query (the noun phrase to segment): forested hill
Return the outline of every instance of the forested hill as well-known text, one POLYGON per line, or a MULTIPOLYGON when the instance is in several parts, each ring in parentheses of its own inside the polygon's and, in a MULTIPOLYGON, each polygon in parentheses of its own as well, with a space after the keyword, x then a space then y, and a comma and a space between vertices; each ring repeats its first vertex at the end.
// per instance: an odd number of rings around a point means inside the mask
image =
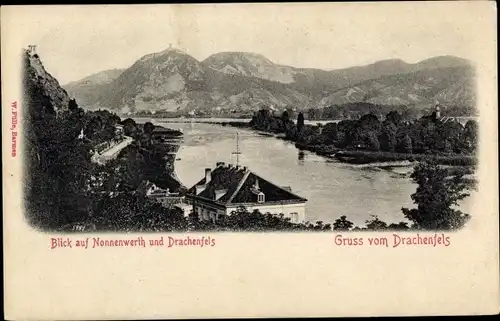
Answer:
POLYGON ((23 134, 25 165, 25 201, 27 218, 35 227, 46 228, 61 225, 86 215, 86 183, 89 178, 89 169, 91 165, 90 154, 91 143, 77 138, 83 126, 84 113, 59 85, 57 81, 45 70, 38 56, 29 54, 26 50, 23 55, 24 109, 24 127, 23 134))
POLYGON ((25 169, 25 201, 27 218, 32 225, 44 229, 58 227, 74 222, 87 219, 91 213, 92 181, 97 175, 97 167, 91 160, 94 147, 103 142, 113 139, 115 132, 115 125, 121 121, 119 117, 107 111, 87 112, 80 108, 75 100, 71 99, 55 78, 46 71, 39 56, 25 51, 23 55, 23 117, 24 127, 23 134, 25 169))
MULTIPOLYGON (((96 111, 84 111, 59 85, 58 81, 47 72, 38 56, 25 50, 23 54, 23 117, 24 129, 22 133, 24 168, 24 194, 25 214, 28 222, 34 227, 44 230, 71 230, 75 224, 90 224, 94 229, 105 230, 116 230, 141 229, 144 225, 155 223, 154 228, 167 228, 157 223, 168 221, 169 211, 134 194, 142 180, 149 180, 161 187, 176 191, 179 187, 179 183, 170 177, 165 164, 165 157, 171 151, 165 146, 158 146, 152 143, 151 136, 143 133, 142 127, 133 122, 134 133, 126 132, 129 136, 134 136, 134 144, 126 147, 116 159, 108 164, 102 165, 91 160, 99 144, 116 142, 119 138, 115 133, 115 126, 122 121, 118 116, 106 110, 96 111), (120 201, 116 200, 116 195, 120 195, 120 201)), ((131 131, 130 119, 124 121, 125 129, 131 131)), ((171 219, 178 219, 174 214, 171 219)))
POLYGON ((289 109, 298 111, 358 102, 396 106, 403 105, 418 109, 429 107, 437 101, 444 105, 475 105, 474 68, 470 61, 452 56, 435 57, 413 64, 397 59, 384 60, 368 65, 335 70, 326 70, 279 65, 259 54, 244 52, 230 52, 218 53, 200 61, 180 50, 169 48, 161 52, 145 55, 124 71, 102 72, 64 86, 71 95, 77 97, 84 109, 103 108, 121 113, 136 112, 164 112, 181 114, 218 115, 230 112, 251 113, 266 107, 279 110, 289 109), (102 78, 106 81, 95 81, 102 78))

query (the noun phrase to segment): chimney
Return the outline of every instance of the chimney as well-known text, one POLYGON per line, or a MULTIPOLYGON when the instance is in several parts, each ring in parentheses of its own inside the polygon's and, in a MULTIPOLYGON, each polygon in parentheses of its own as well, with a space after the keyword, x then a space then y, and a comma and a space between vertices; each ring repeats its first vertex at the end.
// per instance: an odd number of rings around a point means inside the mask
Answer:
POLYGON ((196 188, 196 195, 201 194, 199 193, 203 192, 204 189, 205 191, 206 185, 197 185, 196 188))
POLYGON ((205 184, 208 184, 210 182, 211 178, 211 170, 210 168, 206 168, 205 171, 205 184))

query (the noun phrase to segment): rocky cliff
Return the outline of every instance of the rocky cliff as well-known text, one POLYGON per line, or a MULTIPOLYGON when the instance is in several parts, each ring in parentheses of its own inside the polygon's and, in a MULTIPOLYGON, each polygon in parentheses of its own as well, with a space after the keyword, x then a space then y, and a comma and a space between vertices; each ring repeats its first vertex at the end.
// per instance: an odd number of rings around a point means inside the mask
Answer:
POLYGON ((48 97, 53 108, 56 113, 63 110, 67 110, 69 108, 70 98, 66 90, 62 88, 57 80, 49 73, 45 69, 38 55, 30 53, 26 50, 23 54, 25 61, 25 76, 29 78, 33 85, 41 90, 43 94, 48 97))

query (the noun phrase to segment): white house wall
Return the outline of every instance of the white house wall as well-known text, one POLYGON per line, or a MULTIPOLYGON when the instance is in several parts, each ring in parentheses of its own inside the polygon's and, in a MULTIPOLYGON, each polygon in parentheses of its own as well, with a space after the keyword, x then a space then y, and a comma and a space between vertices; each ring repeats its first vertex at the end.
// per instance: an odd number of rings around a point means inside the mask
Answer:
POLYGON ((218 216, 226 214, 225 213, 224 209, 219 209, 215 207, 210 204, 204 203, 197 201, 196 206, 196 213, 198 216, 200 220, 204 221, 208 220, 212 220, 214 221, 216 220, 218 216))
MULTIPOLYGON (((251 212, 255 210, 259 210, 263 214, 269 213, 274 214, 280 214, 280 213, 284 214, 284 217, 288 217, 292 218, 292 214, 296 213, 297 217, 297 221, 292 223, 297 223, 305 221, 305 203, 300 203, 296 204, 286 204, 280 205, 282 204, 272 205, 267 204, 259 205, 249 205, 244 207, 251 212)), ((228 207, 225 214, 230 215, 232 211, 236 211, 238 207, 228 207)))
MULTIPOLYGON (((294 204, 274 204, 252 205, 246 205, 245 208, 249 211, 259 210, 263 214, 269 213, 274 214, 284 214, 284 217, 290 217, 292 220, 293 216, 298 217, 294 223, 305 222, 305 203, 296 203, 294 204)), ((228 207, 224 210, 199 200, 196 200, 196 213, 200 220, 211 220, 215 221, 220 215, 231 215, 231 212, 236 211, 239 206, 228 207)), ((191 199, 188 203, 192 203, 191 199)))

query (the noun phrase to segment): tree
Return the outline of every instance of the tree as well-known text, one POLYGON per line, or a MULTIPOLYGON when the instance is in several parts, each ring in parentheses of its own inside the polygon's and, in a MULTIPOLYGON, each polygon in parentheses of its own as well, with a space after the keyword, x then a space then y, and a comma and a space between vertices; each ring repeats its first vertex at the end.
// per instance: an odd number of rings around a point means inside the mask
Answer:
POLYGON ((380 137, 380 142, 381 148, 383 151, 394 152, 396 147, 397 141, 396 136, 397 130, 397 126, 391 121, 387 119, 382 123, 382 133, 380 137))
POLYGON ((106 231, 137 232, 156 231, 183 231, 187 229, 187 221, 181 212, 175 209, 166 208, 155 202, 150 200, 129 194, 120 194, 115 197, 109 196, 101 197, 96 200, 94 205, 96 216, 91 219, 95 225, 97 230, 106 231))
POLYGON ((304 116, 302 112, 300 112, 297 117, 297 132, 300 133, 301 133, 304 126, 304 116))
POLYGON ((416 227, 428 230, 451 230, 461 228, 466 223, 470 216, 452 207, 459 205, 458 202, 469 195, 466 191, 470 186, 463 178, 463 171, 457 171, 449 178, 449 171, 432 162, 418 164, 411 175, 412 180, 418 185, 416 192, 411 195, 412 199, 417 206, 415 209, 402 208, 402 212, 407 219, 415 223, 416 227))
POLYGON ((357 131, 356 121, 350 120, 343 120, 338 123, 337 128, 338 141, 339 147, 351 147, 354 145, 355 141, 354 142, 355 137, 356 129, 357 131))
POLYGON ((115 137, 115 125, 120 122, 120 118, 114 114, 113 114, 108 111, 100 111, 90 111, 85 114, 85 118, 83 121, 85 124, 84 132, 86 137, 90 139, 96 145, 100 143, 107 142, 111 140, 115 137))
POLYGON ((70 99, 68 106, 68 109, 71 111, 75 111, 79 108, 77 103, 76 103, 75 99, 70 99))
POLYGON ((139 184, 144 180, 148 178, 145 172, 149 165, 141 154, 137 147, 133 145, 130 145, 123 149, 117 161, 116 172, 114 176, 119 186, 121 191, 133 191, 138 188, 139 184))
POLYGON ((332 227, 331 224, 324 224, 324 222, 322 221, 316 221, 315 225, 308 227, 308 229, 311 229, 317 231, 331 231, 332 227))
POLYGON ((285 110, 282 114, 281 118, 284 123, 287 123, 289 120, 289 114, 287 110, 285 110))
POLYGON ((380 144, 378 138, 381 132, 381 125, 378 119, 375 115, 371 114, 364 115, 357 121, 355 135, 353 139, 356 145, 361 145, 362 147, 366 147, 371 150, 378 151, 380 148, 380 144))
POLYGON ((137 125, 135 121, 129 117, 120 123, 124 126, 124 133, 126 136, 130 136, 133 137, 138 131, 137 125))
POLYGON ((411 138, 407 135, 405 135, 402 142, 402 147, 404 152, 407 153, 412 153, 412 142, 411 138))
POLYGON ((255 129, 267 131, 270 130, 270 120, 272 117, 268 109, 260 109, 253 115, 252 120, 251 120, 249 125, 253 128, 255 129))
POLYGON ((346 216, 341 216, 338 220, 337 218, 333 224, 333 230, 342 231, 349 231, 354 225, 352 222, 347 220, 346 216))
POLYGON ((281 230, 292 230, 301 226, 290 222, 290 218, 285 218, 283 214, 275 215, 268 213, 265 214, 261 213, 257 210, 250 212, 244 207, 239 207, 228 216, 224 216, 221 220, 216 223, 218 229, 234 231, 258 231, 281 230))
POLYGON ((464 139, 466 146, 467 151, 471 153, 475 152, 477 148, 478 126, 476 121, 474 120, 468 120, 466 124, 464 130, 464 139))
POLYGON ((144 132, 147 134, 151 134, 153 131, 155 127, 151 122, 146 122, 144 125, 144 132))
POLYGON ((367 131, 379 131, 381 127, 380 121, 378 119, 375 115, 371 114, 365 114, 359 119, 358 124, 359 127, 367 131))
POLYGON ((329 122, 331 123, 328 123, 323 126, 322 135, 326 137, 326 141, 331 144, 337 144, 338 140, 338 132, 337 123, 333 122, 329 122))
POLYGON ((292 123, 288 125, 285 130, 285 135, 286 139, 292 140, 296 140, 297 138, 297 128, 293 122, 290 122, 292 123))
POLYGON ((295 132, 295 125, 292 120, 291 122, 289 115, 291 114, 286 110, 282 113, 280 120, 281 122, 281 131, 287 135, 288 136, 289 136, 293 133, 291 132, 295 132))
POLYGON ((367 224, 366 227, 369 230, 382 230, 387 229, 387 224, 379 219, 377 215, 372 215, 371 214, 372 218, 371 220, 366 220, 365 223, 367 224))
POLYGON ((391 111, 386 115, 386 119, 385 120, 392 123, 396 126, 398 126, 402 120, 402 116, 396 111, 391 111))
POLYGON ((462 136, 464 128, 459 122, 449 121, 444 123, 440 122, 436 128, 436 142, 435 146, 437 151, 447 153, 460 153, 463 146, 464 140, 462 136))
POLYGON ((406 230, 410 229, 408 225, 408 223, 404 222, 401 222, 397 223, 391 223, 388 227, 388 229, 397 231, 406 230))
POLYGON ((380 143, 378 138, 375 132, 369 132, 366 136, 367 143, 368 149, 369 149, 373 151, 379 151, 380 149, 380 143))

